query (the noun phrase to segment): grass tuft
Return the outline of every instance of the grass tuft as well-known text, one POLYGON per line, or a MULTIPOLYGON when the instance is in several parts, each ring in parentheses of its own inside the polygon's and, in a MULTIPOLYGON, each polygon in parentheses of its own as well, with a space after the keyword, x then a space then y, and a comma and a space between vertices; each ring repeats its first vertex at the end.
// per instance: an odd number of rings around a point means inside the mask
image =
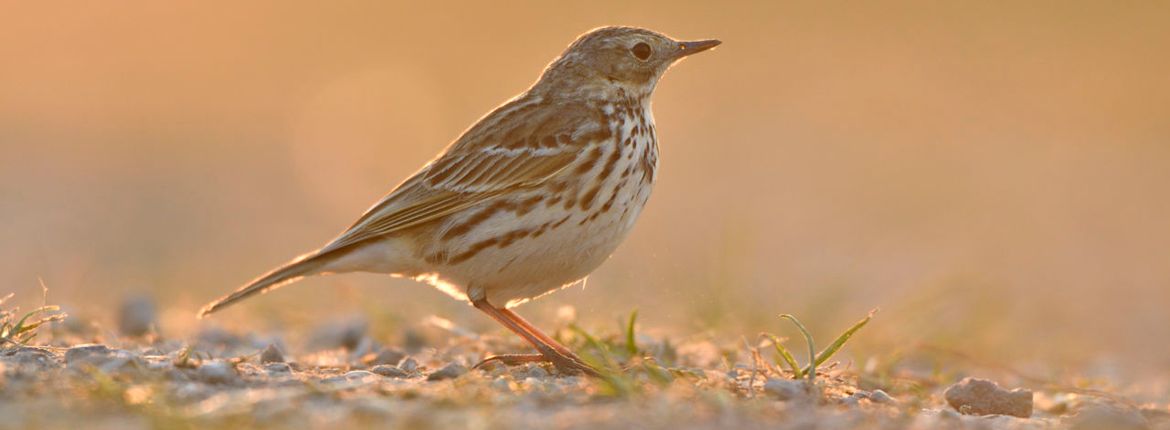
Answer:
POLYGON ((768 333, 761 333, 759 337, 770 339, 777 353, 777 365, 785 364, 793 375, 793 379, 800 379, 807 376, 810 383, 815 382, 816 367, 827 361, 844 346, 847 341, 873 318, 878 309, 874 309, 869 312, 866 317, 858 321, 841 334, 825 349, 819 353, 815 353, 815 346, 813 337, 802 323, 794 316, 790 314, 781 314, 780 318, 787 319, 795 325, 805 339, 809 352, 809 364, 801 368, 793 355, 783 344, 784 340, 775 335, 768 333))
POLYGON ((15 295, 11 293, 0 299, 0 347, 8 344, 23 345, 35 338, 39 328, 47 324, 64 320, 67 316, 58 306, 48 305, 43 305, 24 314, 17 319, 17 315, 20 315, 19 308, 3 309, 3 304, 15 295))
POLYGON ((814 341, 812 336, 801 322, 791 314, 781 314, 779 318, 787 319, 791 321, 798 329, 806 340, 809 352, 809 362, 814 363, 807 372, 808 382, 811 384, 815 382, 815 376, 816 372, 815 363, 816 357, 814 341))

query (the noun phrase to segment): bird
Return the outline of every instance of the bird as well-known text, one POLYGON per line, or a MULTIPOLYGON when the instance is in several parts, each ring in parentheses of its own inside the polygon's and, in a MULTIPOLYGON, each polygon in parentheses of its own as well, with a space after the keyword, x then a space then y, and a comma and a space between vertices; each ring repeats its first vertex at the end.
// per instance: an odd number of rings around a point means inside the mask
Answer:
POLYGON ((650 98, 664 72, 683 58, 721 45, 719 40, 680 41, 655 31, 631 26, 606 26, 583 33, 543 70, 535 84, 482 117, 432 160, 388 193, 331 242, 259 277, 199 310, 200 318, 243 300, 309 276, 357 272, 379 273, 419 280, 477 308, 534 346, 537 354, 505 354, 486 357, 479 365, 495 361, 510 365, 528 362, 550 362, 560 373, 599 376, 601 372, 513 311, 514 306, 581 281, 602 264, 630 232, 650 196, 658 169, 658 145, 650 98))

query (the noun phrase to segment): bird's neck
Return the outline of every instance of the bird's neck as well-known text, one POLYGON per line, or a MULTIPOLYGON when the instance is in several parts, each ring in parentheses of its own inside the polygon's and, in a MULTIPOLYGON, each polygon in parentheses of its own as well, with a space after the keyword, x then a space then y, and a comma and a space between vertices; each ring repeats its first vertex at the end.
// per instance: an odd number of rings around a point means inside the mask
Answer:
POLYGON ((646 82, 627 82, 611 78, 591 70, 574 69, 568 68, 556 69, 550 68, 533 86, 529 91, 534 94, 539 94, 542 98, 551 99, 593 100, 602 101, 632 98, 639 100, 648 100, 656 86, 656 79, 652 79, 646 82))

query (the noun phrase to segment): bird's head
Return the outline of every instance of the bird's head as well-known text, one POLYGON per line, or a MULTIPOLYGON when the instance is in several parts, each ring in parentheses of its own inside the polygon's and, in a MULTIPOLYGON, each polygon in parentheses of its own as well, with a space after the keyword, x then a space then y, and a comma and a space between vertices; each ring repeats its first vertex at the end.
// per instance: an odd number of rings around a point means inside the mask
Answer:
POLYGON ((564 53, 550 64, 541 79, 541 83, 552 84, 562 90, 570 90, 583 87, 618 86, 640 93, 649 94, 654 88, 658 80, 669 67, 684 57, 710 49, 720 44, 720 40, 678 41, 659 33, 642 28, 613 26, 595 29, 582 35, 568 47, 564 53))

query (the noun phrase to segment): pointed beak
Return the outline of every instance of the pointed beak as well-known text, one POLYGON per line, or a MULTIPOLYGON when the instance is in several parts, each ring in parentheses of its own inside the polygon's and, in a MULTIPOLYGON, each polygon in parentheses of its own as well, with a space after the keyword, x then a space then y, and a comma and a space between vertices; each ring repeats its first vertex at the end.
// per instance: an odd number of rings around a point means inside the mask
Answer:
POLYGON ((721 41, 712 39, 712 40, 689 41, 679 42, 678 46, 679 48, 676 52, 675 57, 680 58, 694 54, 711 49, 721 44, 721 41))

